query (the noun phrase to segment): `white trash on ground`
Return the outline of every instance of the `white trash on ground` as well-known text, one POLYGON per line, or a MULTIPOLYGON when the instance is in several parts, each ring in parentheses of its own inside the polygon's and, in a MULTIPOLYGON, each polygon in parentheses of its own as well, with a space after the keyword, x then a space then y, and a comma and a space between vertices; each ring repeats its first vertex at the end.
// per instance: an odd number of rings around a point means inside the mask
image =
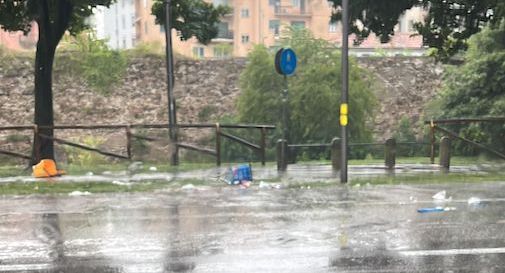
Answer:
POLYGON ((67 195, 72 196, 82 196, 91 195, 91 193, 87 191, 83 192, 79 191, 74 191, 70 193, 67 195))
POLYGON ((280 189, 281 187, 281 185, 279 184, 267 183, 263 181, 260 181, 259 186, 260 189, 280 189))
POLYGON ((451 196, 447 198, 446 196, 447 194, 445 190, 441 191, 432 196, 435 202, 448 202, 452 200, 452 196, 451 196))
POLYGON ((187 184, 183 186, 180 188, 183 190, 194 190, 195 188, 196 187, 192 184, 187 184))
POLYGON ((134 183, 128 182, 124 182, 116 180, 115 180, 111 182, 113 183, 112 184, 123 186, 130 186, 134 183))
POLYGON ((470 197, 467 202, 469 206, 470 205, 477 205, 481 203, 481 199, 477 197, 470 197))
POLYGON ((153 171, 153 172, 157 171, 157 167, 153 166, 152 165, 149 169, 149 171, 153 171))

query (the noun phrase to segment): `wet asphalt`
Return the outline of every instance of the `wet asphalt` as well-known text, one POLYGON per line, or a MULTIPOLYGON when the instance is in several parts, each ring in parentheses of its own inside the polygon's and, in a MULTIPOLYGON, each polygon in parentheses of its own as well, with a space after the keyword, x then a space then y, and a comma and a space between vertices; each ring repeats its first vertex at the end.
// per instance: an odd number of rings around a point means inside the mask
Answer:
POLYGON ((95 194, 84 196, 55 195, 11 196, 0 197, 0 272, 285 272, 505 272, 505 182, 469 184, 457 183, 445 185, 346 186, 338 185, 319 188, 259 188, 258 182, 248 189, 230 186, 214 187, 198 186, 194 188, 146 193, 114 194, 95 194), (418 214, 417 209, 437 206, 456 208, 451 211, 418 214), (431 196, 446 189, 448 201, 436 201, 431 196), (469 197, 477 197, 482 200, 477 204, 468 204, 469 197))

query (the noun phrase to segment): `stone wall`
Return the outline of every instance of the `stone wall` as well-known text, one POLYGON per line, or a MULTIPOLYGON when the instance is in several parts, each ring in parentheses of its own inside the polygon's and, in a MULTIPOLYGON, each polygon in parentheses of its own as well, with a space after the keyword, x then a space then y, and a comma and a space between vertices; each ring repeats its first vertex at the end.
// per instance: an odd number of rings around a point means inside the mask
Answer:
MULTIPOLYGON (((131 59, 123 81, 110 90, 110 95, 101 95, 91 90, 83 80, 58 72, 57 65, 54 80, 54 108, 55 124, 167 123, 167 100, 165 62, 162 58, 152 57, 131 59)), ((375 89, 380 103, 375 120, 375 132, 377 140, 382 140, 392 135, 399 120, 405 116, 409 118, 412 124, 416 124, 422 118, 422 113, 425 103, 431 99, 440 85, 442 67, 427 58, 396 57, 398 58, 358 58, 359 65, 371 70, 383 87, 375 89)), ((215 122, 222 116, 236 113, 235 101, 239 94, 239 76, 245 65, 245 59, 232 60, 180 60, 176 62, 176 87, 174 91, 177 99, 178 121, 182 123, 215 122)), ((33 64, 30 58, 17 58, 9 61, 8 67, 0 65, 0 126, 11 125, 31 124, 33 120, 33 64)), ((69 137, 83 132, 64 132, 57 135, 69 137)), ((198 138, 197 134, 190 133, 185 136, 191 138, 198 138)))
POLYGON ((408 118, 414 130, 418 135, 422 135, 422 121, 428 117, 424 117, 423 113, 426 103, 430 101, 436 94, 441 84, 443 69, 442 65, 435 63, 432 58, 424 57, 389 57, 385 58, 359 58, 358 62, 360 66, 365 68, 372 72, 376 79, 381 83, 379 88, 375 92, 379 102, 379 106, 374 121, 374 129, 376 140, 385 140, 393 135, 400 120, 404 117, 408 118))

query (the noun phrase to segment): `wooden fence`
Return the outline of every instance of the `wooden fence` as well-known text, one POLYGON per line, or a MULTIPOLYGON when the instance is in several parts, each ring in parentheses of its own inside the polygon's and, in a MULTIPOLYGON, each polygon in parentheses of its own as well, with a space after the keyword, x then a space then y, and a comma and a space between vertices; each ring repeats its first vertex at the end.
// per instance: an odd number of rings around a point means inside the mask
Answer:
MULTIPOLYGON (((132 153, 132 139, 136 138, 147 141, 156 141, 162 139, 152 137, 137 135, 131 131, 135 129, 168 129, 171 127, 166 124, 114 124, 112 125, 69 125, 39 126, 35 125, 7 126, 0 127, 0 131, 16 131, 29 130, 33 131, 35 141, 32 144, 36 146, 41 144, 36 142, 37 136, 44 139, 48 139, 60 144, 98 153, 102 155, 125 160, 131 160, 133 156, 132 153), (126 141, 126 155, 123 155, 101 150, 95 147, 91 147, 52 136, 50 136, 39 133, 39 129, 68 130, 95 130, 99 129, 124 130, 126 141)), ((214 128, 216 141, 214 148, 207 148, 185 143, 175 143, 177 148, 192 150, 210 155, 216 157, 216 165, 220 166, 222 161, 221 152, 222 146, 221 141, 222 137, 243 145, 258 153, 262 164, 265 165, 266 157, 266 145, 267 131, 275 129, 275 126, 271 125, 235 124, 222 124, 216 123, 214 124, 177 124, 174 128, 179 129, 197 128, 195 129, 214 128), (258 145, 250 141, 223 131, 223 129, 240 129, 259 130, 261 135, 258 145)), ((0 149, 0 154, 31 160, 31 156, 0 149)), ((34 149, 35 151, 34 158, 37 163, 40 159, 40 155, 37 154, 38 149, 34 149)))

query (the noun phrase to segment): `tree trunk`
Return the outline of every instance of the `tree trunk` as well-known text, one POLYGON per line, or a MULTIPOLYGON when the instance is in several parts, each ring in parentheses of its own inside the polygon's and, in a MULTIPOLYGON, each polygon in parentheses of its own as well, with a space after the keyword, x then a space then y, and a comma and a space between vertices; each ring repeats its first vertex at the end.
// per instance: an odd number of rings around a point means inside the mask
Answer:
POLYGON ((45 138, 39 136, 42 135, 53 137, 53 128, 40 128, 40 127, 54 126, 53 115, 52 82, 52 71, 56 48, 58 44, 68 27, 73 10, 73 4, 67 0, 61 0, 50 3, 48 0, 37 0, 38 15, 36 20, 39 30, 39 38, 37 43, 37 47, 35 65, 35 89, 34 87, 35 102, 34 121, 38 128, 34 135, 34 143, 32 151, 32 164, 36 164, 42 159, 54 159, 54 140, 45 138))
MULTIPOLYGON (((34 121, 37 126, 54 126, 53 117, 52 82, 52 69, 55 53, 55 47, 46 34, 43 27, 39 27, 39 39, 37 44, 37 48, 35 64, 35 88, 34 92, 35 98, 35 112, 34 110, 35 121, 34 121)), ((52 140, 43 138, 38 135, 42 134, 48 136, 53 137, 53 129, 49 128, 38 128, 38 134, 36 132, 34 137, 33 158, 34 164, 43 159, 54 159, 54 144, 52 140)))

